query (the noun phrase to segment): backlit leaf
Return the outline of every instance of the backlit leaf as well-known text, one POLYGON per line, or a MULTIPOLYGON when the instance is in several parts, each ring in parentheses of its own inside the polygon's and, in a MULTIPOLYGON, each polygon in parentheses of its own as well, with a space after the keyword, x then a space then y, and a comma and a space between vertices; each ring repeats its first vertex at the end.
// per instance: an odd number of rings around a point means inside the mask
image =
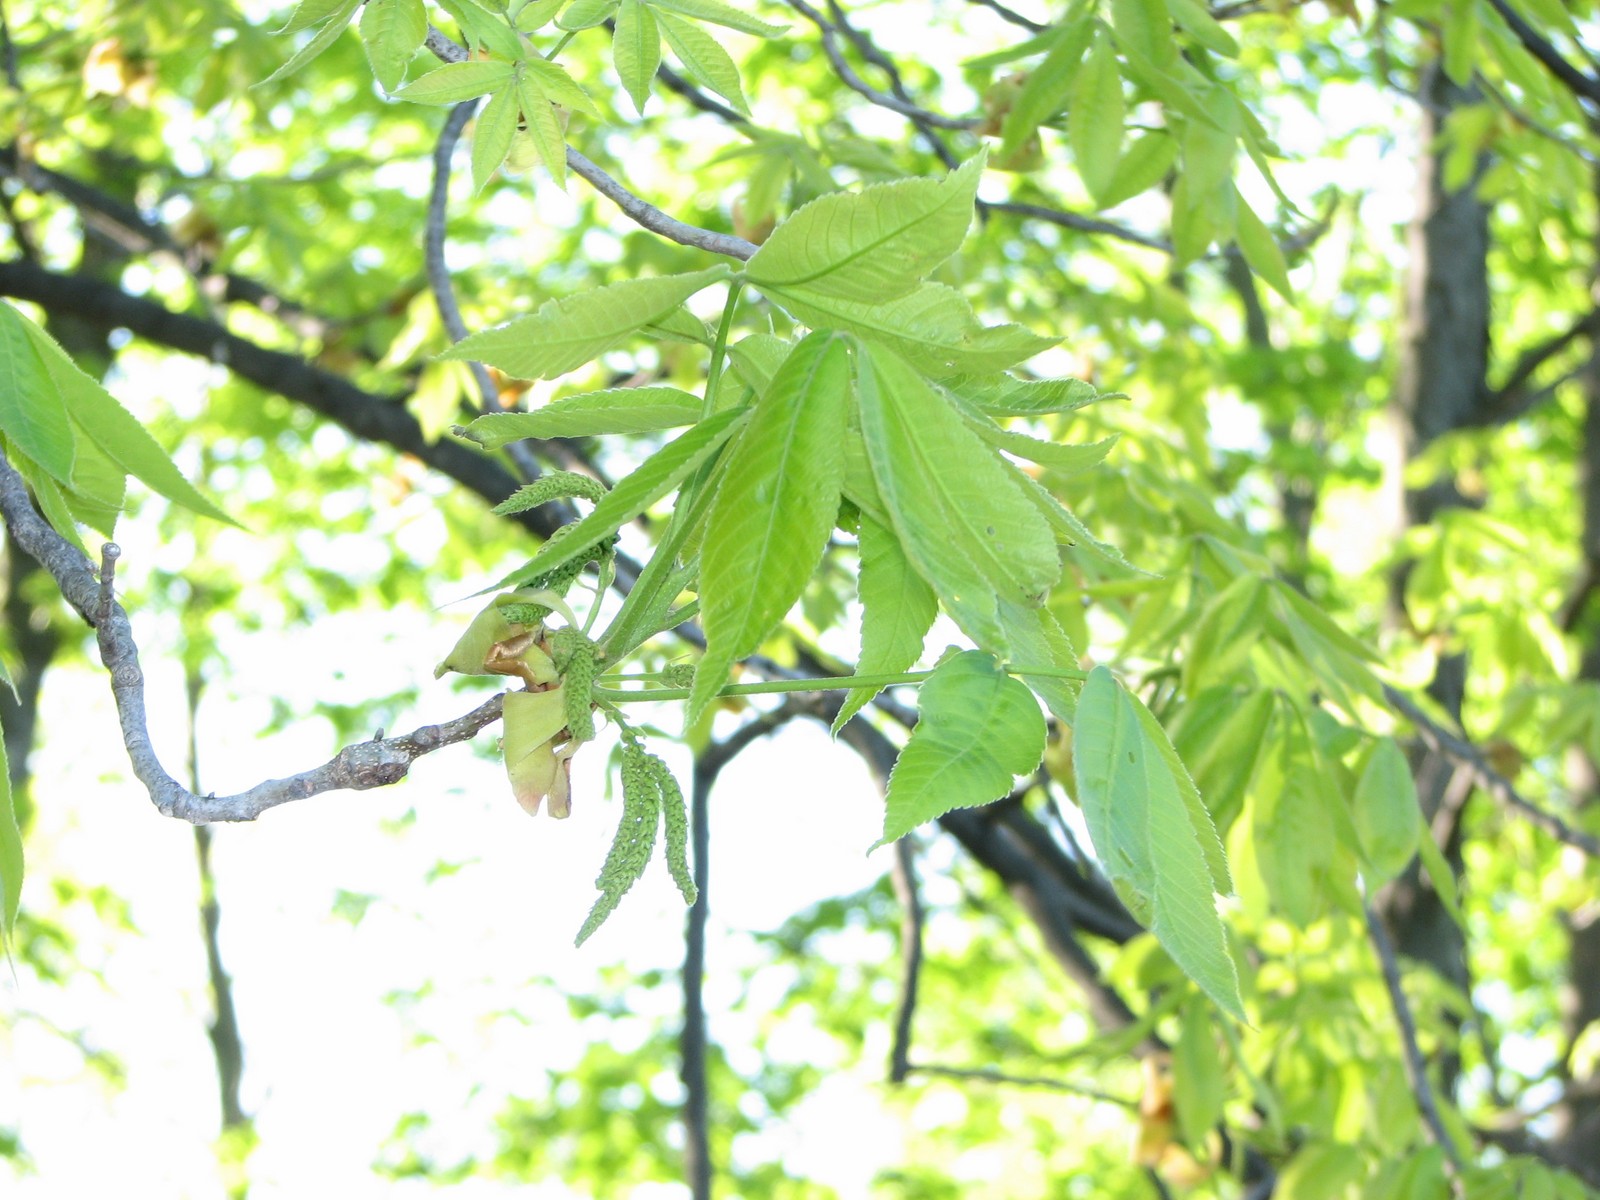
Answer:
POLYGON ((658 385, 633 388, 619 388, 578 394, 551 402, 531 412, 489 414, 477 418, 462 430, 462 435, 491 450, 525 438, 581 437, 613 434, 650 432, 693 424, 701 415, 702 401, 696 396, 672 387, 658 385))
POLYGON ((52 358, 60 370, 77 370, 51 337, 7 302, 0 302, 0 433, 61 483, 69 483, 74 461, 74 436, 68 417, 68 401, 50 367, 52 358))
POLYGON ((1225 1011, 1243 1020, 1237 977, 1215 901, 1215 893, 1230 887, 1220 842, 1194 786, 1153 715, 1103 667, 1096 667, 1079 695, 1073 744, 1078 796, 1100 863, 1131 910, 1150 929, 1179 966, 1225 1011))
MULTIPOLYGON (((303 47, 265 79, 255 86, 260 87, 290 76, 319 56, 345 32, 351 17, 363 0, 345 0, 340 4, 327 7, 327 21, 303 47)), ((304 4, 297 10, 285 30, 309 27, 321 18, 325 6, 319 3, 306 12, 303 25, 297 24, 302 18, 302 10, 308 10, 308 5, 304 4)))
POLYGON ((395 98, 419 103, 440 105, 453 104, 497 91, 511 82, 515 68, 511 62, 493 60, 476 60, 446 64, 412 81, 393 93, 395 98))
POLYGON ((518 126, 520 111, 516 87, 508 85, 493 94, 478 115, 474 128, 472 146, 472 172, 475 191, 481 191, 505 159, 518 126))
POLYGON ((404 77, 408 64, 426 37, 428 24, 422 0, 368 0, 362 11, 359 27, 365 51, 376 78, 385 91, 393 91, 404 77))
POLYGON ((478 360, 519 378, 553 378, 584 364, 620 343, 643 326, 669 313, 687 298, 729 274, 727 266, 716 266, 695 273, 627 280, 545 303, 534 313, 468 337, 444 353, 444 358, 478 360))
POLYGON ((785 31, 787 26, 771 24, 754 17, 741 8, 728 5, 718 0, 652 0, 653 7, 659 10, 669 10, 699 20, 717 24, 759 37, 769 38, 777 36, 785 31))
POLYGON ((661 57, 660 35, 654 15, 640 0, 622 0, 616 19, 613 40, 613 60, 620 79, 639 113, 643 112, 661 57))
POLYGON ((1118 168, 1124 129, 1125 109, 1121 78, 1111 38, 1102 31, 1096 36, 1093 49, 1077 74, 1068 115, 1068 130, 1076 167, 1090 193, 1098 201, 1109 192, 1118 168))
POLYGON ((992 657, 979 651, 967 651, 948 658, 918 690, 918 720, 890 775, 883 835, 874 846, 886 844, 954 809, 987 803, 1009 793, 1015 777, 1030 774, 1042 759, 1046 732, 1044 718, 1028 688, 998 669, 992 657))
POLYGON ((738 68, 725 48, 708 32, 693 22, 680 19, 664 11, 657 14, 661 32, 690 77, 729 101, 738 111, 749 114, 749 107, 743 92, 738 68))
POLYGON ((1352 799, 1352 817, 1360 845, 1369 890, 1373 890, 1397 876, 1414 857, 1423 828, 1414 778, 1405 754, 1392 737, 1379 738, 1364 762, 1352 799))
POLYGON ((1002 121, 1000 158, 1007 158, 1021 147, 1039 127, 1066 107, 1084 54, 1095 32, 1095 22, 1087 17, 1079 17, 1065 24, 1058 33, 1052 33, 1052 43, 1044 59, 1030 72, 1002 121))
MULTIPOLYGON (((932 589, 910 564, 893 531, 864 514, 859 519, 860 566, 857 586, 862 609, 861 650, 855 674, 900 673, 910 668, 922 654, 925 638, 937 614, 937 599, 932 589)), ((834 734, 877 693, 877 689, 852 689, 832 724, 834 734)))

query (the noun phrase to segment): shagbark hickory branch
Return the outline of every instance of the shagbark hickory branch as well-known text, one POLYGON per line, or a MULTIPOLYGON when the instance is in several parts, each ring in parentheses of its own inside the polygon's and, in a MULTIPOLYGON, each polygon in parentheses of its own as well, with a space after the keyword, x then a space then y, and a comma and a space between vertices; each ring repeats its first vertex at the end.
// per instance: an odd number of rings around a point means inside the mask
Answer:
POLYGON ((144 678, 128 614, 114 598, 114 565, 120 552, 108 542, 98 578, 89 560, 46 522, 34 508, 22 478, 0 452, 0 514, 18 546, 36 559, 53 577, 66 600, 95 629, 102 660, 110 676, 124 742, 134 773, 162 814, 196 823, 252 820, 270 808, 332 790, 365 790, 399 782, 417 758, 441 747, 466 740, 500 717, 503 696, 497 696, 464 715, 439 725, 427 725, 399 737, 374 739, 346 747, 325 764, 286 778, 269 780, 232 796, 200 796, 182 785, 163 768, 149 736, 144 695, 144 678))

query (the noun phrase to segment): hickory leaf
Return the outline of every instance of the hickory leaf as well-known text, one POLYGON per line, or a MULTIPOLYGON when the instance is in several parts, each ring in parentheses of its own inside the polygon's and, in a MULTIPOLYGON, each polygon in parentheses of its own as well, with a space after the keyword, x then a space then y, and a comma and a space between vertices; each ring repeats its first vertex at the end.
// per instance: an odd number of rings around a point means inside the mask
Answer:
POLYGON ((832 193, 810 202, 777 227, 745 267, 748 279, 758 288, 802 289, 808 294, 877 304, 905 294, 960 246, 971 220, 976 192, 985 157, 982 152, 941 179, 909 179, 870 186, 858 193, 832 193))
POLYGON ((367 0, 362 12, 359 27, 365 50, 374 75, 385 91, 392 91, 404 77, 408 64, 426 37, 428 23, 422 0, 367 0))
POLYGON ((727 5, 718 0, 652 0, 653 6, 659 10, 669 10, 697 20, 711 22, 755 36, 766 38, 775 37, 784 32, 787 27, 766 22, 752 16, 740 8, 727 5))
POLYGON ((1046 735, 1045 720, 1028 688, 1001 671, 989 654, 967 650, 944 661, 918 690, 918 720, 890 775, 883 835, 873 848, 896 840, 922 824, 957 808, 986 804, 1009 793, 1015 777, 1032 773, 1042 758, 1046 735))
POLYGON ((729 275, 729 268, 720 265, 693 273, 627 280, 545 303, 534 313, 468 337, 443 353, 442 358, 478 360, 521 379, 553 378, 594 359, 646 325, 666 315, 690 296, 729 275))
POLYGON ((1003 653, 1008 643, 995 613, 1001 597, 1025 605, 1039 604, 1059 577, 1060 564, 1053 535, 1041 514, 1010 478, 1001 459, 972 432, 952 406, 897 355, 880 349, 861 351, 857 376, 861 426, 877 490, 908 558, 933 587, 957 623, 982 646, 1003 653))
MULTIPOLYGON (((922 654, 925 638, 937 614, 937 599, 932 589, 910 564, 893 531, 863 513, 859 519, 860 566, 857 587, 862 608, 861 649, 856 674, 898 673, 909 669, 922 654)), ((880 689, 857 688, 849 693, 831 726, 835 735, 880 689)))
POLYGON ((1156 718, 1103 667, 1095 667, 1079 695, 1073 745, 1079 803, 1103 868, 1134 915, 1149 927, 1173 959, 1220 1008, 1243 1020, 1237 977, 1213 894, 1231 887, 1221 843, 1193 785, 1156 718))
POLYGON ((1034 134, 1038 127, 1064 108, 1071 93, 1080 63, 1095 31, 1095 22, 1087 17, 1077 17, 1052 34, 1049 51, 1028 76, 1003 119, 999 157, 1004 160, 1014 153, 1034 134))
POLYGON ((515 69, 512 63, 498 60, 475 60, 447 64, 423 75, 393 93, 395 98, 423 104, 444 105, 453 104, 497 91, 511 82, 515 69))
POLYGON ((622 0, 616 19, 613 40, 613 60, 619 77, 634 104, 636 111, 642 114, 661 58, 660 32, 654 14, 639 0, 622 0))
POLYGON ((796 346, 753 408, 748 424, 728 452, 700 551, 701 614, 708 647, 694 678, 687 719, 693 725, 724 681, 731 662, 752 653, 798 598, 822 554, 837 513, 844 468, 842 445, 845 434, 850 363, 844 339, 832 333, 813 333, 796 346))
POLYGON ((741 113, 749 114, 749 107, 743 92, 737 65, 727 51, 712 35, 695 23, 678 18, 666 12, 656 12, 660 31, 689 76, 702 85, 725 98, 741 113))
POLYGON ((1421 817, 1414 776, 1403 750, 1392 737, 1382 737, 1375 744, 1364 762, 1352 799, 1352 817, 1360 847, 1368 888, 1371 892, 1398 875, 1415 855, 1420 836, 1427 836, 1421 817))
POLYGON ((47 334, 8 303, 0 302, 0 434, 61 483, 69 483, 74 463, 74 435, 68 416, 68 400, 50 367, 52 357, 61 371, 77 371, 65 354, 47 334))
POLYGON ((1067 378, 1026 380, 1007 375, 953 378, 943 382, 942 386, 994 416, 1036 416, 1072 411, 1099 400, 1122 397, 1123 393, 1103 393, 1085 381, 1067 378))
POLYGON ((471 162, 474 190, 481 192, 506 157, 518 126, 520 110, 516 88, 509 84, 493 94, 478 115, 473 133, 471 162))
POLYGON ((1109 192, 1118 167, 1124 130, 1125 108, 1121 78, 1111 37, 1103 29, 1096 36, 1093 48, 1079 71, 1073 90, 1073 100, 1068 112, 1068 131, 1076 167, 1091 195, 1100 203, 1109 192))
POLYGON ((701 415, 702 401, 694 395, 662 384, 632 388, 619 388, 576 394, 547 404, 529 413, 493 413, 478 417, 460 431, 461 435, 491 450, 525 438, 585 437, 613 434, 645 433, 694 424, 701 415))
POLYGON ((303 47, 265 79, 253 86, 261 87, 292 75, 327 50, 347 28, 350 19, 363 0, 345 0, 337 5, 302 4, 281 32, 290 32, 309 27, 326 16, 326 22, 303 47))

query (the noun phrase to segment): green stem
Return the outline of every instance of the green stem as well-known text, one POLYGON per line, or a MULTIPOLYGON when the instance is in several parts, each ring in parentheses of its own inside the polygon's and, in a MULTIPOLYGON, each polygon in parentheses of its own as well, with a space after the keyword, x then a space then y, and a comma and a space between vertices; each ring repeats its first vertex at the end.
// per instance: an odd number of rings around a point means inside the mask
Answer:
POLYGON ((743 283, 743 279, 735 278, 730 286, 724 309, 712 348, 701 418, 706 419, 715 414, 717 393, 725 365, 727 343, 743 283))
MULTIPOLYGON (((934 670, 766 681, 758 683, 726 685, 718 691, 717 696, 739 696, 795 692, 845 690, 919 684, 930 678, 934 670)), ((647 700, 665 701, 689 698, 690 688, 664 688, 629 690, 596 686, 593 694, 604 703, 627 703, 647 700)), ((1076 679, 1086 679, 1087 673, 1077 669, 1007 665, 1002 669, 1013 675, 1076 679)), ((660 673, 604 676, 607 683, 635 682, 648 683, 663 678, 660 673)))

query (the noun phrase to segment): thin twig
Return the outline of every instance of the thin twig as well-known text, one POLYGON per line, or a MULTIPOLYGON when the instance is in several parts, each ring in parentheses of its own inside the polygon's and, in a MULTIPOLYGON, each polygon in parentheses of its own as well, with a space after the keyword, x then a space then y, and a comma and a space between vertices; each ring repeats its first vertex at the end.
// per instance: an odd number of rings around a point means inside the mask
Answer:
POLYGON ((394 783, 405 777, 415 759, 441 747, 468 739, 501 716, 501 695, 465 715, 440 725, 425 726, 399 737, 368 741, 345 747, 328 763, 283 779, 268 780, 234 796, 200 796, 179 784, 162 766, 150 740, 147 726, 142 671, 130 622, 122 605, 104 595, 115 584, 111 567, 117 555, 108 550, 103 560, 104 581, 97 579, 88 559, 45 522, 33 507, 23 479, 0 452, 0 514, 18 544, 53 576, 64 597, 96 630, 102 659, 110 675, 123 737, 134 773, 162 814, 197 823, 252 820, 270 808, 332 790, 365 790, 394 783))
POLYGON ((1537 828, 1565 844, 1575 847, 1593 857, 1600 857, 1600 838, 1573 828, 1559 817, 1537 806, 1523 797, 1509 781, 1492 767, 1481 750, 1476 746, 1439 725, 1408 697, 1389 685, 1384 685, 1384 696, 1389 705, 1413 724, 1424 742, 1431 750, 1470 770, 1478 786, 1506 807, 1519 813, 1537 828))
POLYGON ((709 795, 721 767, 703 753, 695 755, 691 801, 691 848, 696 897, 687 914, 683 976, 684 1002, 684 1024, 680 1039, 681 1077, 686 1092, 683 1106, 685 1175, 693 1200, 711 1200, 711 1167, 709 1143, 709 1092, 707 1076, 708 1040, 704 1001, 707 921, 709 916, 709 795))
POLYGON ((1444 1154, 1453 1190, 1458 1196, 1462 1194, 1460 1175, 1464 1165, 1458 1148, 1443 1120, 1418 1041, 1417 1031, 1409 1003, 1403 991, 1398 960, 1393 946, 1379 916, 1370 905, 1363 905, 1370 939, 1377 956, 1401 1037, 1404 1067, 1408 1081, 1431 1137, 1444 1154))
POLYGON ((890 1083, 904 1083, 911 1068, 909 1057, 923 954, 924 911, 919 892, 915 864, 915 852, 909 837, 902 837, 894 843, 891 877, 894 890, 901 907, 901 965, 900 996, 894 1026, 889 1075, 890 1083))
POLYGON ((1090 1087, 1050 1077, 1011 1074, 989 1068, 963 1068, 917 1062, 908 1065, 911 1073, 980 1081, 1004 1085, 1045 1089, 1066 1093, 1131 1110, 1138 1109, 1138 1101, 1122 1097, 1090 1087))

